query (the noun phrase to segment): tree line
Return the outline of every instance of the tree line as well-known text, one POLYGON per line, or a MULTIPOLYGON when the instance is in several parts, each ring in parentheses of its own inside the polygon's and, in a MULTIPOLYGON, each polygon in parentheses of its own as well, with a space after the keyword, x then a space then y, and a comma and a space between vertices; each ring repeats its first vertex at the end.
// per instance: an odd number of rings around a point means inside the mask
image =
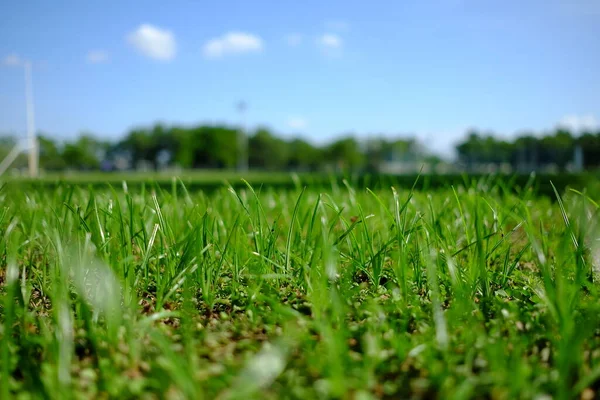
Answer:
MULTIPOLYGON (((73 170, 117 170, 145 169, 156 170, 172 167, 187 169, 236 169, 241 158, 245 159, 250 169, 273 171, 320 171, 328 168, 348 170, 375 169, 379 162, 396 159, 411 160, 421 155, 420 144, 414 138, 389 140, 382 138, 374 139, 366 143, 360 141, 353 135, 348 134, 325 145, 316 145, 302 138, 283 139, 267 128, 259 128, 248 133, 244 140, 240 141, 240 129, 224 125, 200 125, 191 127, 169 126, 157 124, 151 127, 131 129, 123 139, 113 142, 99 139, 90 133, 83 133, 74 140, 60 142, 45 134, 38 135, 40 168, 48 171, 73 170)), ((16 141, 6 137, 0 143, 0 157, 8 153, 16 141)), ((23 154, 13 165, 18 168, 26 166, 27 158, 23 154)))
MULTIPOLYGON (((274 171, 321 171, 326 169, 366 171, 393 170, 394 165, 440 164, 443 160, 427 151, 426 145, 413 138, 388 139, 381 136, 372 136, 367 140, 359 140, 352 134, 345 135, 327 144, 319 146, 301 138, 283 139, 265 127, 251 131, 241 142, 239 129, 227 125, 167 126, 156 123, 153 127, 131 129, 123 139, 115 141, 103 140, 89 133, 83 133, 72 141, 59 141, 46 134, 38 135, 40 168, 49 171, 74 170, 121 170, 144 169, 157 170, 172 167, 187 169, 235 169, 244 159, 250 169, 274 171)), ((585 169, 600 168, 600 131, 575 135, 562 127, 555 130, 544 135, 522 134, 511 141, 499 139, 492 133, 470 131, 456 147, 458 165, 470 170, 482 165, 507 165, 516 170, 552 165, 561 170, 567 169, 579 160, 585 169)), ((3 136, 0 140, 0 157, 5 156, 16 142, 13 138, 3 136)), ((16 168, 26 167, 27 161, 23 154, 13 163, 16 168)))
POLYGON ((525 133, 518 135, 512 140, 506 140, 500 139, 492 133, 486 133, 475 131, 470 131, 464 140, 456 146, 459 161, 469 169, 482 164, 510 165, 514 170, 529 170, 552 166, 558 170, 562 171, 579 166, 584 169, 595 169, 600 168, 600 129, 595 132, 591 131, 575 135, 567 129, 558 127, 553 131, 543 135, 535 135, 531 133, 525 133))

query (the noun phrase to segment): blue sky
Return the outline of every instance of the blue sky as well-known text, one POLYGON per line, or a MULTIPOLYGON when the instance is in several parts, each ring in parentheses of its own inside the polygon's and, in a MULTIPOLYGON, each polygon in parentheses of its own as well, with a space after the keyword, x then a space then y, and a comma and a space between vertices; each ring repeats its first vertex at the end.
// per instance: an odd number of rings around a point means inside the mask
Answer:
POLYGON ((248 104, 246 119, 249 126, 265 125, 288 137, 296 133, 319 143, 351 131, 359 135, 416 135, 436 151, 444 152, 471 127, 492 130, 507 137, 525 129, 543 131, 562 123, 576 128, 599 125, 600 112, 600 0, 492 1, 471 0, 409 1, 320 0, 296 1, 30 1, 0 3, 0 132, 22 134, 25 130, 24 90, 22 60, 32 60, 37 128, 61 138, 69 138, 86 129, 108 139, 122 137, 130 127, 160 121, 171 123, 225 122, 238 124, 240 117, 234 105, 243 98, 248 104))

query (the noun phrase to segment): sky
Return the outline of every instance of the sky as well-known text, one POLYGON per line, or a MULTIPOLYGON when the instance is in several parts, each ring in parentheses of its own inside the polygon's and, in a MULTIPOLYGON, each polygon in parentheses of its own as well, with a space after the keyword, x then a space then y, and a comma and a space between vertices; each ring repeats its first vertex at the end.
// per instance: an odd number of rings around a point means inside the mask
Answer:
POLYGON ((212 1, 188 0, 158 1, 65 1, 30 0, 0 2, 0 132, 21 135, 26 131, 23 62, 32 62, 37 130, 67 140, 86 130, 108 140, 123 137, 130 128, 161 122, 169 124, 222 123, 269 127, 284 137, 300 136, 321 144, 349 132, 361 137, 415 135, 434 151, 447 154, 470 127, 494 132, 507 138, 525 130, 542 132, 561 124, 577 130, 599 127, 600 112, 600 0, 437 0, 398 0, 212 1), (235 106, 242 100, 248 105, 243 116, 235 106))

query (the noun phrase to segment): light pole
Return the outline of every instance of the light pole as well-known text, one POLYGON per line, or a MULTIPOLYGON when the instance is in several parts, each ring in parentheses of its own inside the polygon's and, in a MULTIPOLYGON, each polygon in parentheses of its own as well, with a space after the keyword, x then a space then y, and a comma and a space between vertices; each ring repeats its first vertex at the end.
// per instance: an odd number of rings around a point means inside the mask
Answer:
POLYGON ((243 101, 238 103, 237 108, 240 114, 241 124, 237 137, 238 159, 238 171, 243 172, 247 171, 248 167, 248 141, 247 136, 245 130, 245 112, 247 108, 247 104, 243 101))
POLYGON ((38 163, 39 159, 38 144, 37 138, 35 134, 35 120, 34 113, 33 90, 33 86, 31 68, 31 64, 28 60, 24 62, 25 76, 26 104, 27 120, 27 137, 29 149, 29 172, 31 177, 34 178, 38 176, 38 163))
POLYGON ((29 172, 30 177, 34 178, 38 176, 38 163, 39 159, 38 144, 37 138, 35 134, 35 119, 34 112, 33 89, 31 66, 31 62, 26 60, 20 60, 16 55, 11 58, 7 58, 5 64, 9 66, 23 66, 25 75, 26 118, 27 122, 27 145, 23 146, 18 142, 11 151, 0 164, 0 176, 6 171, 18 156, 25 148, 29 150, 29 156, 28 160, 29 172))

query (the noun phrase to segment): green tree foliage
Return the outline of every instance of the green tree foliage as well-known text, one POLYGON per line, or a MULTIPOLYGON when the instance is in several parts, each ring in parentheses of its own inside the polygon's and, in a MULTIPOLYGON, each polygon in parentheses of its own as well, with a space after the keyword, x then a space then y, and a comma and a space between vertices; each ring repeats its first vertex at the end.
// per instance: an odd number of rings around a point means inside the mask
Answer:
POLYGON ((126 138, 117 145, 117 148, 130 152, 135 163, 142 162, 149 162, 154 166, 156 163, 156 157, 158 153, 158 144, 156 140, 156 136, 149 131, 142 129, 134 129, 128 134, 126 138))
POLYGON ((103 160, 109 145, 105 142, 100 141, 89 134, 84 134, 75 141, 76 142, 67 143, 64 148, 62 153, 62 157, 67 167, 74 169, 92 170, 99 169, 102 161, 103 160))
POLYGON ((195 167, 224 168, 228 169, 235 168, 238 158, 238 130, 223 126, 205 127, 201 128, 202 133, 196 146, 201 149, 195 167))
POLYGON ((457 150, 460 160, 464 162, 469 166, 480 163, 493 163, 497 164, 510 162, 514 149, 514 145, 505 141, 496 139, 492 134, 488 134, 482 135, 475 131, 470 131, 466 140, 457 146, 457 150))
MULTIPOLYGON (((156 169, 166 166, 176 166, 187 169, 234 169, 238 164, 240 153, 239 129, 223 125, 169 126, 160 124, 149 127, 138 127, 128 132, 122 140, 111 143, 101 140, 89 133, 84 133, 74 140, 59 142, 44 134, 39 134, 40 168, 51 171, 66 169, 96 170, 102 168, 134 168, 144 164, 156 169)), ((298 138, 284 140, 265 127, 247 133, 247 155, 250 168, 263 170, 320 171, 328 167, 340 171, 380 171, 385 164, 424 162, 434 165, 442 161, 427 152, 417 140, 411 138, 391 139, 380 136, 360 143, 354 135, 347 135, 323 146, 316 146, 305 140, 298 138)), ((538 135, 528 132, 521 133, 511 140, 503 140, 489 132, 469 131, 465 139, 456 146, 459 161, 466 167, 471 168, 492 164, 499 165, 509 164, 516 170, 524 171, 547 166, 560 170, 565 170, 575 163, 576 154, 582 155, 584 167, 588 169, 600 168, 600 131, 590 131, 577 136, 562 127, 544 135, 538 135)), ((4 158, 18 142, 13 137, 0 137, 0 158, 4 158)), ((11 165, 15 168, 27 167, 27 156, 23 152, 11 165)))
POLYGON ((362 164, 364 160, 364 155, 356 139, 350 135, 346 137, 342 138, 335 141, 326 148, 325 152, 328 162, 332 164, 336 169, 345 170, 353 170, 359 168, 362 164))
POLYGON ((559 129, 554 132, 554 134, 543 137, 540 141, 541 159, 540 158, 541 163, 546 164, 555 163, 562 171, 566 168, 568 163, 573 161, 575 140, 569 131, 563 129, 559 129))
POLYGON ((377 171, 382 163, 392 162, 410 162, 415 161, 420 157, 423 152, 415 138, 390 140, 380 137, 368 140, 366 147, 367 168, 371 171, 377 171))
POLYGON ((261 128, 252 136, 248 139, 249 157, 249 166, 252 168, 270 170, 282 170, 286 168, 289 158, 289 145, 281 139, 274 136, 266 128, 261 128))
POLYGON ((39 156, 39 161, 40 167, 50 171, 61 170, 66 167, 66 163, 63 157, 62 152, 58 145, 54 140, 49 137, 42 135, 38 136, 39 156))
POLYGON ((300 138, 296 138, 291 141, 288 146, 289 150, 287 164, 287 168, 293 170, 302 170, 315 171, 321 168, 325 160, 324 157, 323 150, 300 138))
POLYGON ((469 132, 465 140, 455 146, 460 161, 469 167, 479 164, 496 164, 509 163, 516 169, 531 169, 536 167, 553 166, 560 170, 566 170, 570 164, 575 162, 576 147, 581 146, 585 168, 596 168, 600 166, 600 131, 594 134, 590 132, 582 134, 578 139, 569 131, 563 128, 558 128, 554 131, 541 137, 528 132, 522 133, 512 141, 499 140, 493 134, 485 134, 475 131, 469 132))
POLYGON ((576 141, 582 150, 584 163, 584 167, 589 169, 594 168, 600 168, 600 131, 594 134, 590 132, 586 132, 581 135, 576 141))

